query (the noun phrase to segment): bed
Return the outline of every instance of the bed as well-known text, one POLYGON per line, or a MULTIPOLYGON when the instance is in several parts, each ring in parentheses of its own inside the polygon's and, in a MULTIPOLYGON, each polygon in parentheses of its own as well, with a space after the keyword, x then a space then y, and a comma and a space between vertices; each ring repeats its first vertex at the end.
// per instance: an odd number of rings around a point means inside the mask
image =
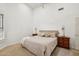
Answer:
POLYGON ((58 32, 56 31, 41 31, 39 32, 42 33, 37 36, 32 36, 24 37, 21 42, 23 47, 25 47, 26 48, 34 54, 38 56, 50 56, 53 51, 57 45, 57 38, 55 35, 58 34, 57 33, 58 32), (52 35, 53 35, 54 37, 49 36, 52 35), (56 32, 56 33, 56 34, 55 33, 53 32, 56 32), (54 35, 55 34, 54 36, 53 33, 54 35))

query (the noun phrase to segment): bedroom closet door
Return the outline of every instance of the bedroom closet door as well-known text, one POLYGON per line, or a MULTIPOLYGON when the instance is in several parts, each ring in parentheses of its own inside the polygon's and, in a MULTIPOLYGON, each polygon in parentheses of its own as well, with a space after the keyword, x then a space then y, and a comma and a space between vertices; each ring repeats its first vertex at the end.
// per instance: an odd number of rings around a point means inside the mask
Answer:
POLYGON ((75 28, 76 32, 76 36, 75 34, 76 37, 75 42, 75 49, 79 50, 79 17, 77 18, 76 19, 76 26, 75 24, 76 30, 75 28))

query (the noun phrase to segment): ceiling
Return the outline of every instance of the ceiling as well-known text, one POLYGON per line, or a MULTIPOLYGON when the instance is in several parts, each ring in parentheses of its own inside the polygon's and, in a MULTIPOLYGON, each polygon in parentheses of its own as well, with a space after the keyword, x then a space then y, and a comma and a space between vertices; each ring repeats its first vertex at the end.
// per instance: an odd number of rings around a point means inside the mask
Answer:
POLYGON ((33 9, 40 7, 42 4, 43 3, 27 3, 28 6, 33 9))

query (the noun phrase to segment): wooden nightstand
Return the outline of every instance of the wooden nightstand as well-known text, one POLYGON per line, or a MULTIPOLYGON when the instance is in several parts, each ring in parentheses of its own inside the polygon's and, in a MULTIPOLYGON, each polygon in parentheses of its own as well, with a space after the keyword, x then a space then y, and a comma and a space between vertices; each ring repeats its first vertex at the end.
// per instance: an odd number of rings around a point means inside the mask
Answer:
POLYGON ((37 34, 32 34, 32 36, 37 36, 37 34))
POLYGON ((63 37, 58 37, 57 41, 58 39, 58 46, 61 47, 69 49, 70 47, 69 48, 70 44, 70 38, 69 37, 61 36, 63 37))

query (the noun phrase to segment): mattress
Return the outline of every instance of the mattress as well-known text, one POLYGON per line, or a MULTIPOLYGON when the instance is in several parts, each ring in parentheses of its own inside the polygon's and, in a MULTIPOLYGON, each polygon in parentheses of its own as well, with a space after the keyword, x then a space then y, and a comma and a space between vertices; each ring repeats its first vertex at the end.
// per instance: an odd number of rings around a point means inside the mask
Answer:
POLYGON ((27 49, 36 55, 41 56, 47 56, 51 55, 52 51, 53 51, 57 44, 57 38, 56 37, 54 38, 46 37, 32 36, 30 37, 24 37, 21 42, 23 47, 27 48, 27 49))

